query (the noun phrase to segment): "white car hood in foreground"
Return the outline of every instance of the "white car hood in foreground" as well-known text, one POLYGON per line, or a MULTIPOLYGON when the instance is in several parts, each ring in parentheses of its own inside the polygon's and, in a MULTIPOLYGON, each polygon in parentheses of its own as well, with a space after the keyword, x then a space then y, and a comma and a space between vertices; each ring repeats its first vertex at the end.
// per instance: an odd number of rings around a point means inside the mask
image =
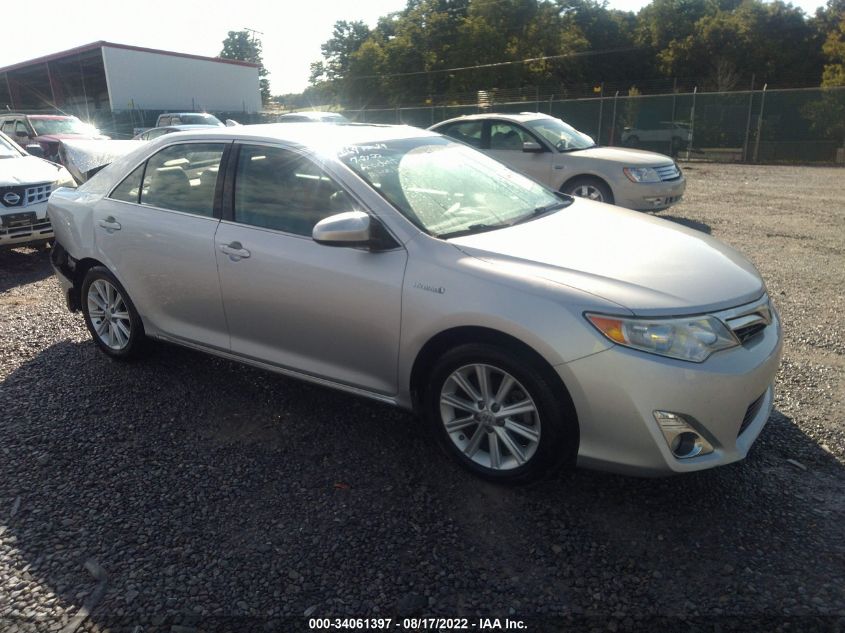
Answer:
POLYGON ((14 186, 41 183, 54 182, 61 177, 62 167, 33 156, 0 158, 0 186, 14 186))
POLYGON ((625 307, 635 314, 644 316, 693 314, 741 305, 760 297, 764 290, 764 285, 754 266, 738 252, 704 233, 667 221, 609 205, 577 199, 570 206, 547 216, 511 227, 453 239, 449 241, 468 254, 498 266, 511 267, 515 273, 539 277, 596 295, 625 307))
POLYGON ((569 155, 575 157, 617 162, 626 166, 658 166, 672 164, 673 160, 669 157, 658 153, 633 149, 614 147, 594 147, 583 150, 579 150, 569 153, 569 155))

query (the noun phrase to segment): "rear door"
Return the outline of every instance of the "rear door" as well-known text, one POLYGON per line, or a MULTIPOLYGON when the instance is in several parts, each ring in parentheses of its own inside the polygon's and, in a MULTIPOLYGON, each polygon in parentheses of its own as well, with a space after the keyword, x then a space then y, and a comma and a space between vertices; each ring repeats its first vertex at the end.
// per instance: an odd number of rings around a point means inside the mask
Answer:
POLYGON ((401 311, 401 295, 407 252, 397 243, 394 249, 377 253, 364 249, 320 245, 311 239, 312 228, 319 220, 334 214, 361 208, 318 162, 298 151, 277 146, 244 143, 238 147, 237 162, 230 167, 232 196, 226 191, 227 206, 215 240, 221 288, 231 336, 231 351, 243 356, 348 385, 386 394, 395 394, 401 311))
POLYGON ((95 240, 101 256, 132 298, 148 329, 174 339, 229 350, 229 340, 220 292, 214 249, 214 235, 219 223, 218 173, 232 143, 214 142, 184 142, 165 147, 136 168, 105 198, 95 206, 94 217, 95 240))

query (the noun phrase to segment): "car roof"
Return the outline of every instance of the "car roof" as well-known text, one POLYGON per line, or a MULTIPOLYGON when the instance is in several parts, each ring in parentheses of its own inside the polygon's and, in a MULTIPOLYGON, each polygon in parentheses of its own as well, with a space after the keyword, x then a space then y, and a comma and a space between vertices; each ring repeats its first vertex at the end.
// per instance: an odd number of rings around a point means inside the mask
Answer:
POLYGON ((0 118, 23 117, 34 119, 58 120, 71 119, 79 118, 73 115, 56 115, 36 114, 32 114, 9 112, 0 113, 0 118))
POLYGON ((458 121, 466 121, 496 119, 507 120, 518 122, 523 122, 540 119, 555 118, 550 115, 537 112, 503 113, 485 113, 465 115, 440 122, 431 127, 436 127, 446 123, 450 123, 458 121))
POLYGON ((166 144, 179 137, 183 140, 213 138, 233 138, 258 141, 280 141, 307 147, 335 148, 349 145, 384 142, 398 139, 439 136, 437 133, 406 125, 386 125, 351 123, 293 122, 235 126, 226 128, 210 127, 178 133, 161 137, 152 142, 166 144))

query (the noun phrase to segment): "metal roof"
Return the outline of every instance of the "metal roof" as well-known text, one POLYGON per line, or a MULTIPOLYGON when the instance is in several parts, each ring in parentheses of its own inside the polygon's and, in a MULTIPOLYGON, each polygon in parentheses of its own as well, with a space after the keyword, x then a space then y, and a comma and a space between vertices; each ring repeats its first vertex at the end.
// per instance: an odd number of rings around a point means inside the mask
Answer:
POLYGON ((72 56, 101 48, 115 48, 164 55, 207 61, 251 67, 258 67, 258 65, 250 62, 212 57, 148 48, 102 41, 97 41, 79 47, 21 62, 0 68, 0 73, 11 71, 29 66, 41 64, 72 56))

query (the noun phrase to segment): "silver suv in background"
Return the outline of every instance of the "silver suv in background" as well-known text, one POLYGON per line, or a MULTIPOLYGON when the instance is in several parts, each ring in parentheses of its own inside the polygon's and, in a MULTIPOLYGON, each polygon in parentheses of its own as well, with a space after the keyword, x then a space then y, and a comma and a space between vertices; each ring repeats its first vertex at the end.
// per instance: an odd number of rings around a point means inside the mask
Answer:
POLYGON ((498 482, 527 481, 571 463, 637 474, 666 474, 700 470, 743 459, 769 417, 782 344, 780 324, 758 272, 741 254, 707 235, 658 218, 554 192, 459 142, 412 127, 291 123, 222 128, 162 136, 117 160, 76 190, 60 189, 49 200, 58 243, 51 256, 70 309, 81 309, 95 344, 116 360, 136 356, 149 336, 417 411, 456 460, 475 473, 498 482))
POLYGON ((685 179, 679 167, 670 157, 656 153, 625 148, 598 147, 592 138, 556 118, 541 113, 499 114, 490 113, 464 116, 444 121, 429 128, 472 146, 553 189, 573 195, 637 210, 662 210, 680 201, 685 190, 685 179))

